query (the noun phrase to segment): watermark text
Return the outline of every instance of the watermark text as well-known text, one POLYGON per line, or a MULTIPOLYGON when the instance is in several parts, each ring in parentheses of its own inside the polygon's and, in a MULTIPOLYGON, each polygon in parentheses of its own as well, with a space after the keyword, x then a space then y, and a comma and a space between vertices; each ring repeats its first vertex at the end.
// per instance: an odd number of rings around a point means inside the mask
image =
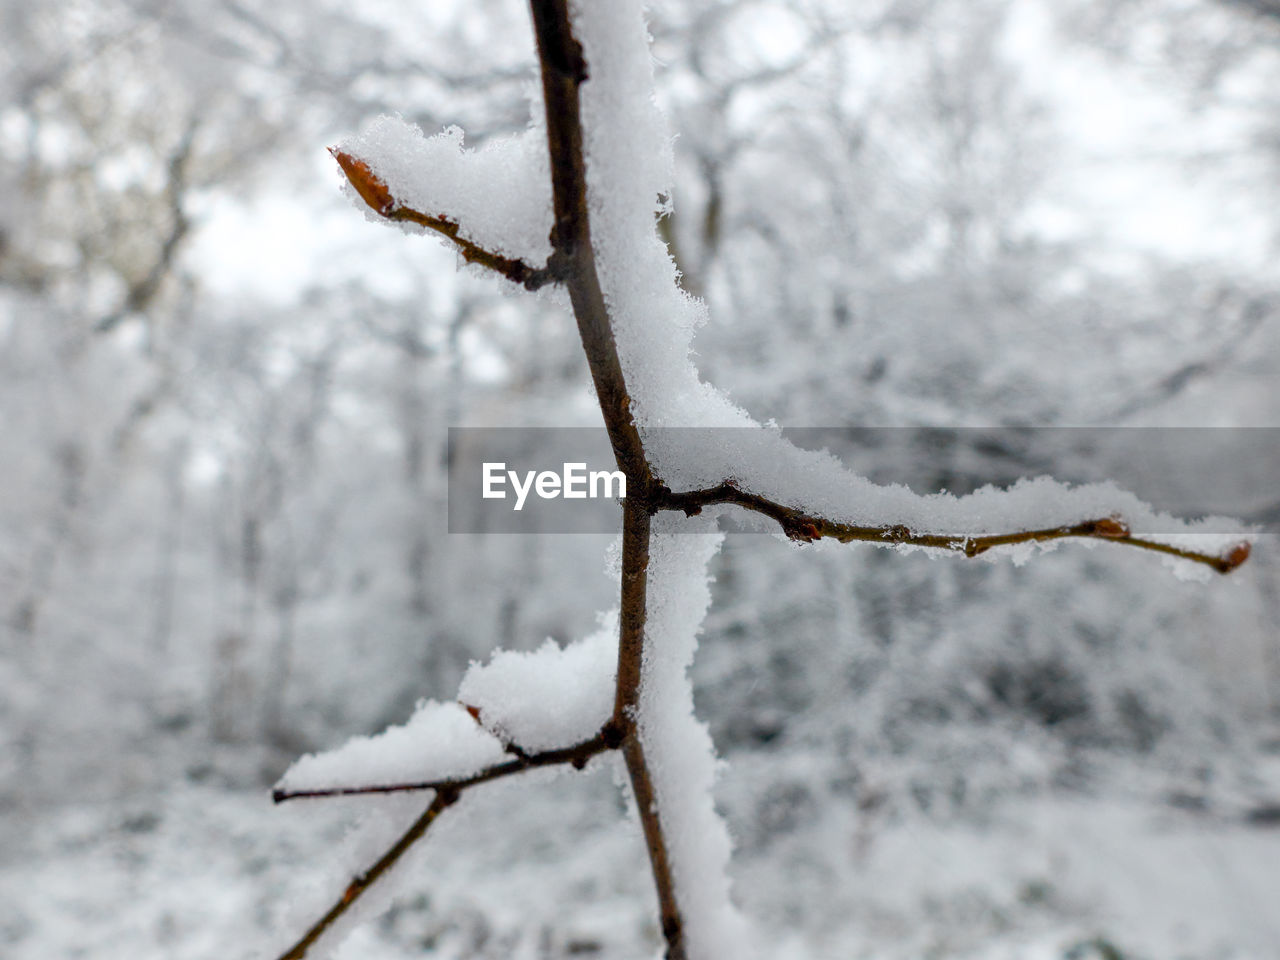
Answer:
POLYGON ((508 499, 507 484, 515 494, 514 511, 521 511, 531 491, 541 499, 605 499, 626 498, 626 477, 622 471, 588 471, 586 462, 564 462, 561 470, 525 471, 523 475, 514 470, 508 470, 505 461, 482 463, 482 498, 487 499, 508 499))

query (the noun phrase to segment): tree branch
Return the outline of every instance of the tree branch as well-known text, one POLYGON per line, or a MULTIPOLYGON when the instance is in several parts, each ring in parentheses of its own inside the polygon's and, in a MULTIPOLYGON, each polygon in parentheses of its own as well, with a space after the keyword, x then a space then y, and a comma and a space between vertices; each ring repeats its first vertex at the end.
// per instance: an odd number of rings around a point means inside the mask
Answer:
POLYGON ((637 716, 642 685, 651 523, 650 509, 646 504, 629 497, 624 503, 622 553, 620 635, 614 714, 612 723, 625 733, 622 749, 646 843, 658 898, 662 930, 667 946, 667 960, 685 960, 683 921, 676 898, 675 886, 660 816, 660 807, 637 725, 637 716))
POLYGON ((466 777, 313 790, 276 790, 273 801, 428 790, 436 794, 422 815, 368 871, 352 880, 339 900, 280 960, 298 960, 373 883, 386 873, 466 789, 535 768, 568 764, 580 769, 595 755, 620 748, 628 771, 649 854, 669 960, 686 960, 684 930, 654 780, 646 758, 638 720, 644 676, 646 610, 652 515, 661 510, 695 514, 712 504, 731 504, 768 516, 791 538, 805 543, 822 538, 917 545, 975 556, 997 546, 1070 537, 1099 538, 1161 552, 1208 565, 1225 574, 1247 560, 1250 546, 1243 541, 1221 558, 1135 537, 1121 518, 1109 517, 1057 528, 974 537, 916 533, 902 525, 867 527, 835 522, 739 489, 731 480, 707 489, 674 493, 654 477, 632 415, 631 402, 591 243, 587 178, 579 93, 589 76, 581 45, 573 35, 568 0, 530 0, 544 96, 554 207, 550 257, 542 268, 489 251, 461 236, 458 223, 401 205, 365 162, 337 149, 331 152, 364 202, 384 219, 415 223, 448 237, 468 262, 478 263, 531 290, 555 281, 566 285, 615 459, 628 480, 624 511, 618 663, 613 716, 595 736, 576 745, 530 754, 508 743, 510 758, 466 777))
POLYGON ((438 232, 453 242, 465 260, 489 268, 529 290, 534 290, 560 279, 550 266, 534 268, 522 260, 509 258, 485 249, 458 234, 461 226, 446 217, 429 215, 400 204, 391 194, 386 184, 374 175, 366 162, 336 148, 329 148, 331 153, 358 194, 373 211, 386 219, 398 222, 411 222, 438 232))
POLYGON ((1117 517, 1107 517, 1066 526, 983 536, 972 536, 917 533, 902 525, 860 526, 831 521, 742 490, 729 480, 717 486, 701 490, 674 493, 664 487, 656 489, 650 501, 652 510, 679 510, 690 516, 700 513, 703 507, 716 504, 733 504, 774 519, 789 538, 803 543, 829 537, 844 543, 856 541, 913 545, 962 553, 968 557, 975 557, 997 546, 1071 538, 1093 538, 1163 553, 1206 565, 1223 574, 1231 572, 1248 559, 1251 549, 1248 541, 1241 541, 1225 555, 1208 554, 1134 536, 1125 522, 1117 517))
POLYGON ((598 274, 591 242, 579 94, 579 86, 589 78, 580 45, 572 33, 567 0, 529 0, 539 56, 546 113, 555 216, 551 239, 554 252, 547 265, 566 282, 598 399, 618 467, 626 474, 629 495, 646 496, 652 475, 631 413, 629 396, 598 274))
POLYGON ((145 311, 150 306, 172 269, 180 246, 189 233, 192 224, 184 209, 193 144, 198 125, 194 119, 188 126, 168 162, 169 175, 164 192, 167 200, 171 222, 154 262, 146 275, 130 285, 123 302, 114 312, 98 320, 94 327, 94 333, 109 333, 130 314, 145 311))
POLYGON ((683 931, 683 920, 675 895, 675 885, 660 817, 659 801, 649 771, 642 743, 638 735, 632 734, 623 745, 623 754, 630 779, 639 818, 642 825, 658 898, 662 932, 667 945, 666 960, 686 960, 683 931))
POLYGON ((629 736, 633 730, 641 686, 651 521, 649 508, 628 497, 624 504, 623 519, 619 649, 613 722, 621 727, 629 736))
POLYGON ((468 777, 442 779, 363 786, 326 788, 310 790, 275 790, 271 797, 276 804, 296 799, 310 799, 372 794, 383 794, 431 790, 460 793, 467 788, 539 767, 569 764, 580 770, 595 755, 618 747, 621 741, 620 733, 612 721, 592 738, 572 746, 532 754, 520 752, 512 760, 496 764, 468 777))
POLYGON ((323 917, 319 920, 288 950, 280 956, 278 960, 301 960, 310 948, 348 909, 422 837, 440 814, 458 799, 459 791, 442 789, 438 792, 424 812, 396 842, 369 870, 353 879, 340 897, 323 917))
POLYGON ((685 960, 682 926, 653 784, 635 723, 641 687, 650 527, 649 497, 653 486, 652 472, 631 412, 630 400, 591 245, 586 173, 578 87, 589 78, 581 46, 572 33, 567 0, 530 0, 543 83, 556 222, 550 235, 554 252, 548 266, 559 267, 568 287, 580 335, 615 458, 627 479, 628 496, 624 510, 619 656, 613 721, 625 731, 623 752, 644 831, 659 902, 668 960, 685 960))
POLYGON ((440 813, 455 802, 466 789, 534 768, 567 764, 581 770, 591 758, 600 753, 618 748, 622 742, 621 730, 611 721, 595 736, 574 746, 532 754, 520 753, 513 760, 494 765, 468 777, 409 783, 294 791, 275 790, 272 801, 279 803, 294 799, 435 790, 435 797, 421 816, 369 870, 352 880, 341 896, 330 908, 279 960, 301 960, 310 948, 347 910, 421 838, 440 813))

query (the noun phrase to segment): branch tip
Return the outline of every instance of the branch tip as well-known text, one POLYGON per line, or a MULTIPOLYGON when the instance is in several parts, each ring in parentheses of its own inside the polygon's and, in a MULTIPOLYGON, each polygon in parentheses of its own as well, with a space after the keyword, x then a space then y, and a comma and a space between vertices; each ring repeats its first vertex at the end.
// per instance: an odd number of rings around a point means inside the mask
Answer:
POLYGON ((1221 573, 1229 573, 1249 559, 1251 548, 1248 542, 1241 542, 1224 556, 1190 550, 1159 541, 1133 536, 1129 523, 1117 515, 1052 528, 975 536, 963 536, 916 532, 904 525, 860 526, 809 515, 801 510, 740 489, 731 479, 713 487, 674 494, 663 486, 657 490, 651 505, 652 510, 681 510, 688 516, 710 504, 732 504, 773 519, 790 539, 804 544, 827 537, 846 543, 857 541, 911 545, 960 553, 972 559, 995 547, 1068 538, 1094 538, 1166 554, 1209 566, 1221 573))
POLYGON ((486 249, 460 235, 461 225, 444 215, 432 215, 415 210, 398 202, 385 182, 374 174, 368 163, 336 147, 329 147, 329 152, 335 159, 351 184, 366 205, 381 217, 397 222, 409 222, 436 231, 452 242, 465 261, 483 266, 532 291, 562 278, 550 263, 544 268, 535 268, 517 258, 511 258, 486 249))
POLYGON ((1251 554, 1251 544, 1247 541, 1243 541, 1230 550, 1222 560, 1219 571, 1224 574, 1230 573, 1248 560, 1251 554))
POLYGON ((368 206, 381 216, 390 217, 394 211, 395 203, 385 182, 374 175, 367 162, 356 158, 336 147, 327 148, 353 187, 368 206))

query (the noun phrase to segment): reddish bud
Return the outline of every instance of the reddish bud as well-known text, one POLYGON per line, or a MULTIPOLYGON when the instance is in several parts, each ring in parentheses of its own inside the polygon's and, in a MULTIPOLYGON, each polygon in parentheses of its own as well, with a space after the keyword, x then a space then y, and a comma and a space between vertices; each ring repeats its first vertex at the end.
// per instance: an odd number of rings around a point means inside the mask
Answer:
POLYGON ((1224 573, 1230 572, 1244 563, 1249 557, 1251 553, 1251 546, 1249 542, 1242 542, 1234 547, 1223 559, 1222 565, 1220 569, 1224 573))
POLYGON ((392 212, 395 204, 386 184, 374 175, 367 163, 335 148, 329 148, 329 153, 333 156, 356 191, 367 204, 380 215, 387 216, 392 212))
POLYGON ((818 527, 811 519, 800 519, 788 523, 785 528, 785 532, 790 539, 800 542, 813 542, 821 537, 821 533, 818 527))
POLYGON ((1094 533, 1102 537, 1117 538, 1128 537, 1131 531, 1129 526, 1118 516, 1113 516, 1095 521, 1093 527, 1094 533))

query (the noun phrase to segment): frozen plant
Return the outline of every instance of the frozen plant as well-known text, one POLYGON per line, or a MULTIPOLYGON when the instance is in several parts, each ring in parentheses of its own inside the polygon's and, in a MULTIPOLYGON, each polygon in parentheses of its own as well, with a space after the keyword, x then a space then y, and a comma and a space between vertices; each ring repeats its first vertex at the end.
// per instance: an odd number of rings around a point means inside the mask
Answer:
POLYGON ((568 294, 616 461, 627 480, 620 557, 620 603, 597 634, 561 650, 552 643, 530 654, 503 653, 467 672, 456 704, 424 703, 406 725, 296 763, 277 786, 276 801, 361 794, 424 795, 428 802, 396 809, 405 821, 388 827, 382 854, 363 866, 330 907, 281 957, 318 956, 390 894, 391 878, 430 826, 474 786, 545 766, 583 768, 605 753, 621 754, 648 849, 669 960, 751 956, 749 926, 732 905, 727 874, 731 842, 710 795, 716 763, 710 736, 695 716, 688 671, 709 599, 707 565, 718 549, 717 515, 742 510, 801 544, 824 538, 971 557, 1009 555, 1018 562, 1069 537, 1158 551, 1180 576, 1228 572, 1248 559, 1251 537, 1229 521, 1178 522, 1109 484, 1071 487, 1044 478, 961 497, 914 494, 902 487, 880 487, 847 471, 828 454, 798 450, 701 380, 691 358, 691 339, 706 307, 679 287, 675 266, 654 225, 670 192, 670 138, 652 95, 652 69, 640 0, 530 0, 542 83, 534 124, 522 135, 470 151, 456 127, 428 139, 400 119, 383 118, 333 152, 355 192, 375 217, 446 237, 468 262, 493 270, 513 283, 554 296, 568 294))

